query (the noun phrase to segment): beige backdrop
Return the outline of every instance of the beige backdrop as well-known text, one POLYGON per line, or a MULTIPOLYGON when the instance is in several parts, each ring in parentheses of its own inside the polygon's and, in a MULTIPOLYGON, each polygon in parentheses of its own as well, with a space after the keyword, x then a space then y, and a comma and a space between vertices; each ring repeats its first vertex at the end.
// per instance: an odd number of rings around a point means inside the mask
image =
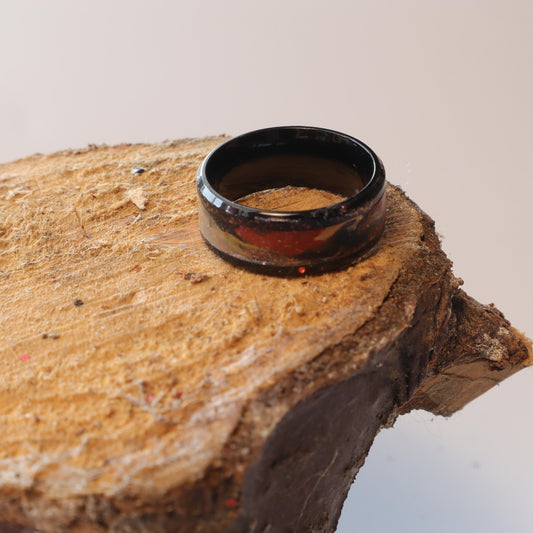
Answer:
MULTIPOLYGON (((515 325, 533 336, 532 286, 533 250, 531 245, 533 184, 530 157, 533 117, 533 3, 524 1, 424 0, 333 1, 289 0, 160 1, 116 0, 20 0, 0 3, 0 162, 38 152, 46 152, 93 143, 154 142, 165 139, 224 133, 236 134, 263 126, 289 124, 319 125, 347 132, 369 143, 383 159, 391 182, 401 185, 433 218, 468 292, 483 302, 495 302, 515 325)), ((532 370, 523 372, 479 399, 448 421, 418 411, 400 420, 393 429, 380 434, 343 510, 339 532, 388 532, 533 532, 533 461, 532 370)))

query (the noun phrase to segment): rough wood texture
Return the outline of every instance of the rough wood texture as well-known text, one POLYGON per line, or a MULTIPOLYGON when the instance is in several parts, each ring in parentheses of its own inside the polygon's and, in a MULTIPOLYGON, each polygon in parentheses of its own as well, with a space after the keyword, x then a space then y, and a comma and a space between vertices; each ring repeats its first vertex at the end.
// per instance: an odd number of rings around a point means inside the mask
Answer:
POLYGON ((531 362, 531 345, 495 308, 479 305, 462 292, 434 232, 432 221, 397 189, 389 185, 386 233, 377 246, 354 266, 344 271, 310 278, 282 279, 251 274, 226 264, 204 246, 196 225, 195 171, 203 156, 223 139, 209 138, 150 145, 104 146, 33 157, 0 166, 0 423, 0 522, 36 527, 48 532, 328 532, 334 530, 346 494, 378 430, 412 407, 449 415, 497 382, 531 362))

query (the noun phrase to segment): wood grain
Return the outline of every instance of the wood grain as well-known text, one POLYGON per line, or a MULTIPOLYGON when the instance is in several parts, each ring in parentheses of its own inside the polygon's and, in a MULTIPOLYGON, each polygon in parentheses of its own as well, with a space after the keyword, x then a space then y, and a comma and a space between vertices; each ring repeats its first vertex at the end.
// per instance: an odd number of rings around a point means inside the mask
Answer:
POLYGON ((497 310, 479 305, 462 293, 434 233, 432 221, 397 189, 389 185, 386 231, 377 246, 346 271, 289 280, 253 274, 227 264, 205 246, 197 228, 195 172, 203 157, 224 138, 219 137, 148 145, 101 146, 31 157, 0 166, 0 417, 3 436, 0 446, 0 522, 37 527, 49 532, 115 532, 316 531, 333 531, 348 487, 362 463, 376 432, 400 413, 416 406, 448 415, 497 382, 531 362, 530 342, 508 324, 497 310), (329 428, 329 438, 320 439, 320 425, 329 424, 336 410, 344 414, 329 428), (292 489, 279 480, 295 479, 292 489), (313 415, 317 424, 302 424, 313 415))

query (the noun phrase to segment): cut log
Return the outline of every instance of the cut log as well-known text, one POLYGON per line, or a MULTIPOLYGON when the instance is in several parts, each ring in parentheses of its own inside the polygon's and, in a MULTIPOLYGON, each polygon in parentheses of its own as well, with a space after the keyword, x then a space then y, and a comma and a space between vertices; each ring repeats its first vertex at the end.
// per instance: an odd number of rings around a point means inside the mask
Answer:
POLYGON ((481 305, 462 292, 436 236, 432 221, 397 188, 389 185, 386 230, 378 244, 348 269, 319 276, 287 279, 253 274, 226 263, 206 247, 198 232, 195 172, 204 155, 223 140, 219 137, 148 145, 103 146, 32 157, 0 166, 0 417, 3 436, 0 443, 0 523, 37 528, 45 532, 175 532, 329 532, 335 529, 344 498, 379 429, 414 407, 449 416, 499 381, 532 362, 531 345, 494 307, 481 305))

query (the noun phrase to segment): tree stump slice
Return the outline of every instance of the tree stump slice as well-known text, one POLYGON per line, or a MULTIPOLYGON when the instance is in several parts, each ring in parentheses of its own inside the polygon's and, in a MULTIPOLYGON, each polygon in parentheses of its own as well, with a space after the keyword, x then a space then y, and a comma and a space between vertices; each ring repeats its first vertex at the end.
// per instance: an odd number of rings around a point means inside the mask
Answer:
POLYGON ((201 159, 225 138, 218 137, 147 145, 92 146, 82 150, 35 156, 0 166, 0 417, 3 436, 0 446, 0 523, 48 532, 175 532, 334 532, 344 499, 379 429, 413 407, 448 416, 498 382, 532 362, 531 343, 492 306, 482 306, 462 292, 436 236, 432 220, 394 186, 388 185, 386 230, 378 244, 349 269, 319 276, 286 279, 253 274, 226 263, 206 247, 198 231, 195 174, 201 159))

